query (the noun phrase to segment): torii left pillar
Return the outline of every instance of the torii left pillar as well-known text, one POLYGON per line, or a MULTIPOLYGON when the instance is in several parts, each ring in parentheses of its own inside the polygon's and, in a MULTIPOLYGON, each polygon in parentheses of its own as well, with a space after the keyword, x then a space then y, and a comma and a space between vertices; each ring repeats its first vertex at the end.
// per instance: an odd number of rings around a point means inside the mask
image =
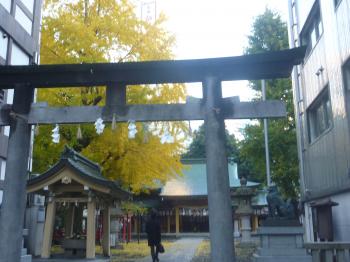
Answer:
POLYGON ((31 129, 28 123, 27 116, 30 110, 30 106, 33 100, 34 92, 34 88, 27 86, 19 86, 14 89, 14 99, 12 109, 13 113, 10 122, 10 131, 7 155, 6 175, 4 183, 4 195, 0 215, 0 262, 19 262, 21 257, 22 239, 24 216, 26 200, 26 186, 28 170, 28 164, 30 145, 30 133, 31 129))

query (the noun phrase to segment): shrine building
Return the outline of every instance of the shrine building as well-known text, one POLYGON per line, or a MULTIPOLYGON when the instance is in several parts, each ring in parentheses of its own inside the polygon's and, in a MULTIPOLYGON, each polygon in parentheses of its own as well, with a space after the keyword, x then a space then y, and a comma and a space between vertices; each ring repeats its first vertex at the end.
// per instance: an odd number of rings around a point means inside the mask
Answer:
MULTIPOLYGON (((168 181, 163 187, 158 190, 154 191, 149 195, 143 195, 134 198, 147 207, 154 208, 158 211, 161 221, 162 233, 171 236, 177 236, 196 233, 209 233, 209 218, 207 192, 206 159, 182 159, 184 167, 181 175, 168 181)), ((263 218, 265 213, 267 213, 266 191, 259 189, 259 183, 248 181, 247 186, 255 189, 256 193, 252 200, 252 205, 254 212, 251 218, 252 231, 256 231, 259 223, 259 219, 263 218)), ((233 211, 237 206, 237 201, 233 196, 235 189, 240 188, 240 181, 238 177, 237 164, 230 158, 228 164, 230 186, 231 200, 233 211)), ((144 232, 146 217, 142 217, 138 218, 134 215, 133 220, 133 233, 144 232), (139 231, 137 226, 141 227, 139 231)), ((235 226, 235 235, 238 236, 241 226, 240 217, 233 218, 235 226)))
MULTIPOLYGON (((59 161, 52 167, 44 173, 36 177, 29 180, 27 184, 27 192, 41 195, 45 197, 46 214, 44 222, 44 232, 42 242, 41 253, 41 258, 49 258, 51 255, 51 247, 53 240, 60 241, 66 257, 83 256, 87 258, 95 258, 95 247, 97 235, 100 239, 104 256, 110 256, 110 246, 111 218, 116 209, 120 208, 120 201, 130 199, 131 194, 123 189, 115 182, 109 180, 102 176, 101 169, 99 165, 93 162, 66 146, 59 161), (57 239, 58 232, 61 232, 61 239, 57 239), (99 230, 99 225, 103 227, 99 230)), ((39 244, 41 241, 34 241, 39 244)))

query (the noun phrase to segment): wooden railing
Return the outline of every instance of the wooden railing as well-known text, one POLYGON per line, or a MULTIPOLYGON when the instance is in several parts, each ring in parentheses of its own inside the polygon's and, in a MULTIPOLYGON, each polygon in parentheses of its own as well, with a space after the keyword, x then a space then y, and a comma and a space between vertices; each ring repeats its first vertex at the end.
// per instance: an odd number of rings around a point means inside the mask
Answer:
POLYGON ((312 262, 350 262, 350 256, 349 252, 350 248, 350 242, 322 242, 318 243, 306 243, 304 244, 305 248, 311 251, 312 258, 312 262))

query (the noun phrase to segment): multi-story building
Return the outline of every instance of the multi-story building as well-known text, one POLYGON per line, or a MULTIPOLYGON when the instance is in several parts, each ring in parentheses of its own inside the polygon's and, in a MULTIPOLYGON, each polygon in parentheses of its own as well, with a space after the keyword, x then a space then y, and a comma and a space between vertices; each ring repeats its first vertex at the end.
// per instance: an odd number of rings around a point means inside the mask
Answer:
MULTIPOLYGON (((38 62, 39 46, 39 39, 41 15, 41 8, 42 0, 0 0, 0 65, 26 65, 38 62)), ((0 205, 3 197, 3 182, 5 178, 6 162, 7 148, 9 132, 9 127, 0 128, 0 205)), ((13 90, 0 90, 0 105, 4 103, 11 104, 13 99, 13 90)))
POLYGON ((350 127, 349 123, 350 119, 350 0, 289 0, 289 34, 291 47, 300 46, 307 46, 306 56, 302 65, 294 68, 293 75, 294 102, 296 115, 302 198, 304 209, 307 241, 350 241, 350 127))

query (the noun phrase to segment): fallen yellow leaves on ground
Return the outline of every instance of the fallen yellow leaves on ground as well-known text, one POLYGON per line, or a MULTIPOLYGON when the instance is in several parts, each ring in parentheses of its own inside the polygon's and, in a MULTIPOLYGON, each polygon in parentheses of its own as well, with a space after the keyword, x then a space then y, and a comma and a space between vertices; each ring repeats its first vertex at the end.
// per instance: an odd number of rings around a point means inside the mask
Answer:
MULTIPOLYGON (((111 249, 112 257, 111 261, 116 262, 130 262, 135 260, 136 259, 140 259, 150 255, 150 249, 147 244, 147 241, 143 240, 138 244, 137 242, 123 243, 121 244, 121 248, 119 249, 111 249)), ((173 245, 173 241, 162 241, 163 247, 164 245, 165 250, 167 250, 173 245)))

